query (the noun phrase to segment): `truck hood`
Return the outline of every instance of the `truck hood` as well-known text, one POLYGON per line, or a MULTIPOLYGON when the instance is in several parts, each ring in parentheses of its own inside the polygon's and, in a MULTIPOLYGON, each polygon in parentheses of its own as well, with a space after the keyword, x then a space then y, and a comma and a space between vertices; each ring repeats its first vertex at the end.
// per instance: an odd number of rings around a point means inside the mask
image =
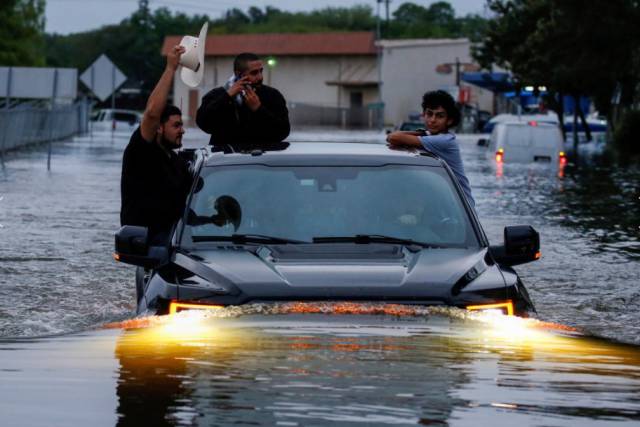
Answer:
POLYGON ((465 285, 475 288, 505 288, 504 280, 496 265, 488 265, 485 261, 487 248, 460 249, 456 248, 438 249, 428 248, 412 251, 401 245, 373 244, 316 244, 312 245, 282 245, 249 250, 245 247, 229 246, 193 252, 188 255, 176 254, 174 262, 198 276, 197 287, 182 283, 193 288, 203 288, 201 292, 193 291, 204 297, 207 288, 212 295, 233 295, 241 299, 238 303, 256 300, 354 299, 367 300, 427 301, 433 303, 450 303, 453 287, 468 275, 471 270, 475 271, 465 285))

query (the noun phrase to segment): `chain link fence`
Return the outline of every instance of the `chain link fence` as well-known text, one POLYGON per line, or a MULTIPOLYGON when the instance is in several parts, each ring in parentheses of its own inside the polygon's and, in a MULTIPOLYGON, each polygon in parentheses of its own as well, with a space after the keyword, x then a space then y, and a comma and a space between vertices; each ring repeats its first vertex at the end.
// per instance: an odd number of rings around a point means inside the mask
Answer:
POLYGON ((289 103, 288 107, 289 111, 289 119, 292 126, 323 126, 340 127, 345 129, 356 128, 381 129, 383 126, 384 116, 384 112, 383 108, 360 107, 349 107, 351 108, 323 106, 301 103, 289 103))
POLYGON ((74 135, 88 132, 90 105, 88 101, 79 101, 74 104, 51 107, 45 107, 30 105, 18 105, 8 109, 0 109, 0 153, 33 144, 63 139, 74 135))

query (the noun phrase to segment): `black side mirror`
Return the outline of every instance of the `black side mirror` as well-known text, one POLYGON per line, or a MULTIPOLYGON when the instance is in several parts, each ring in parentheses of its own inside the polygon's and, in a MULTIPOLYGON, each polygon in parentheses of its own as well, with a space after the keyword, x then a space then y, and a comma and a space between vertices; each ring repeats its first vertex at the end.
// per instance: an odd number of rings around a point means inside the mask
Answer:
POLYGON ((488 146, 488 139, 483 138, 479 138, 481 139, 478 139, 477 144, 479 146, 488 146))
POLYGON ((498 264, 510 266, 526 263, 540 259, 540 244, 539 233, 532 227, 525 224, 520 226, 513 226, 505 227, 504 232, 504 246, 491 246, 490 249, 491 254, 498 264))
POLYGON ((156 268, 166 263, 169 258, 169 252, 167 247, 163 246, 149 246, 148 229, 145 227, 125 225, 115 234, 115 250, 114 257, 117 261, 147 268, 156 268))

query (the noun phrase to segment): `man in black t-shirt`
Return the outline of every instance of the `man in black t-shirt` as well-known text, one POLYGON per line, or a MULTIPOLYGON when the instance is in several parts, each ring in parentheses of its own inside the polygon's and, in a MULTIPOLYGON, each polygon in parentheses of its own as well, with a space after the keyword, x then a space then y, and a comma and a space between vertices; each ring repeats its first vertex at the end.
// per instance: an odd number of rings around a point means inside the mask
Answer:
POLYGON ((185 207, 185 203, 192 181, 186 161, 178 156, 173 150, 181 147, 184 130, 180 111, 177 107, 167 104, 167 98, 180 57, 185 49, 176 45, 167 56, 167 65, 158 83, 149 97, 140 127, 132 135, 129 143, 124 152, 121 183, 121 225, 135 225, 148 227, 150 239, 155 242, 165 242, 173 225, 181 217, 185 207))
POLYGON ((217 147, 224 146, 230 146, 234 148, 243 149, 262 146, 283 141, 289 135, 290 126, 286 101, 280 92, 276 89, 263 84, 263 63, 257 55, 250 53, 242 53, 234 59, 234 73, 225 86, 213 89, 203 97, 202 103, 197 112, 196 123, 205 132, 211 134, 210 144, 217 147))

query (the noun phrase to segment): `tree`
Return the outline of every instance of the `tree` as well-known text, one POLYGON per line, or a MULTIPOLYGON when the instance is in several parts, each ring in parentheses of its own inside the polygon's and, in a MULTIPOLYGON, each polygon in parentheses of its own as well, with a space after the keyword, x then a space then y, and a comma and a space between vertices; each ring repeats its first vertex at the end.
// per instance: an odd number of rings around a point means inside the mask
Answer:
MULTIPOLYGON (((488 4, 495 16, 488 24, 487 32, 482 44, 473 54, 485 68, 494 63, 510 70, 522 85, 547 86, 558 100, 563 95, 569 95, 577 101, 580 96, 590 96, 595 100, 600 111, 606 113, 610 111, 608 102, 617 84, 624 81, 627 90, 633 90, 639 79, 633 75, 632 52, 637 52, 639 39, 637 30, 638 2, 633 0, 595 0, 588 2, 577 0, 488 0, 488 4)), ((585 129, 584 113, 577 107, 576 112, 583 122, 585 129)), ((561 125, 563 121, 562 109, 557 110, 561 125)))
POLYGON ((44 66, 43 36, 44 32, 44 10, 45 4, 44 0, 3 0, 0 4, 0 65, 15 66, 44 66))
POLYGON ((427 17, 430 22, 435 25, 440 26, 444 28, 450 28, 453 26, 455 19, 455 12, 452 6, 448 2, 444 1, 440 1, 430 5, 427 11, 427 17))
POLYGON ((425 7, 412 3, 402 3, 396 10, 393 14, 394 21, 400 24, 408 26, 417 25, 422 23, 426 23, 429 19, 429 15, 428 11, 425 7))
POLYGON ((265 21, 265 14, 260 8, 253 6, 249 8, 248 13, 250 19, 253 24, 259 24, 265 21))
POLYGON ((389 25, 387 31, 383 34, 383 38, 419 38, 468 37, 472 39, 477 39, 483 30, 485 19, 477 15, 467 15, 466 17, 456 18, 454 8, 446 1, 438 1, 427 7, 408 2, 402 3, 393 14, 393 19, 389 25))
MULTIPOLYGON (((84 70, 101 54, 105 53, 125 74, 142 88, 140 98, 145 99, 157 81, 164 67, 164 59, 159 55, 165 37, 169 35, 196 35, 205 21, 209 22, 209 34, 271 33, 284 32, 373 31, 376 27, 376 18, 371 7, 364 5, 349 7, 330 7, 307 12, 289 12, 270 6, 264 8, 250 7, 246 12, 238 8, 229 9, 221 18, 211 20, 207 15, 190 15, 172 12, 165 8, 150 10, 148 0, 138 0, 139 7, 131 16, 116 25, 112 25, 86 32, 67 35, 46 35, 46 59, 48 65, 72 67, 84 70)), ((478 34, 484 20, 478 17, 455 18, 453 10, 446 2, 438 2, 427 8, 410 3, 402 4, 390 24, 389 32, 385 32, 384 37, 460 37, 465 35, 464 31, 474 34, 478 34), (411 25, 407 26, 405 20, 411 21, 411 25)))

